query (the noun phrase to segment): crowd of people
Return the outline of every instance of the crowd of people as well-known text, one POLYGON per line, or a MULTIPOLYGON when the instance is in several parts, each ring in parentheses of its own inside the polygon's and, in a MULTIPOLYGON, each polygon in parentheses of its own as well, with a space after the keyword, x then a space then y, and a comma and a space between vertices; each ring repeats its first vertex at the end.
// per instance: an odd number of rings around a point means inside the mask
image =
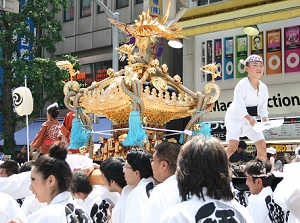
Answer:
POLYGON ((49 154, 43 155, 36 160, 25 163, 22 171, 7 174, 0 177, 0 222, 20 223, 29 222, 108 222, 116 223, 131 222, 234 222, 300 222, 300 182, 294 179, 297 170, 300 170, 300 162, 285 164, 283 180, 274 189, 271 184, 275 178, 273 164, 268 160, 256 158, 245 163, 244 172, 250 196, 246 198, 246 205, 242 205, 236 197, 237 193, 236 189, 232 183, 233 176, 228 157, 225 149, 218 139, 211 137, 196 136, 182 146, 173 142, 163 142, 156 145, 154 155, 141 148, 132 148, 128 153, 126 159, 119 157, 110 157, 99 164, 95 163, 85 156, 74 154, 68 154, 68 145, 65 141, 56 142, 50 147, 49 154), (96 169, 100 170, 101 185, 93 185, 88 177, 96 169), (16 199, 22 199, 22 203, 17 204, 16 199))
MULTIPOLYGON (((49 222, 76 223, 146 223, 150 222, 161 223, 205 222, 268 223, 300 222, 300 181, 297 175, 300 169, 299 154, 288 164, 284 164, 277 159, 274 148, 266 148, 263 133, 253 129, 259 116, 263 122, 269 121, 266 103, 268 96, 267 87, 259 80, 263 73, 263 62, 261 56, 251 55, 243 63, 249 76, 242 79, 235 88, 234 99, 225 116, 228 146, 225 148, 218 139, 213 137, 195 136, 181 146, 174 142, 164 141, 156 145, 153 155, 143 148, 134 147, 129 150, 125 159, 121 157, 109 157, 98 164, 86 156, 69 152, 69 140, 71 128, 65 128, 64 138, 60 135, 61 126, 57 120, 59 109, 56 103, 47 107, 47 119, 30 146, 31 156, 37 149, 35 160, 23 162, 25 150, 21 150, 16 161, 8 160, 0 165, 0 223, 21 223, 49 222), (244 200, 241 202, 238 189, 233 183, 234 173, 233 165, 239 166, 245 180, 244 200), (241 136, 246 136, 255 143, 257 150, 257 157, 249 161, 245 150, 247 143, 239 140, 241 136), (274 187, 277 171, 283 171, 281 182, 274 187)), ((0 157, 4 154, 0 146, 0 157)))

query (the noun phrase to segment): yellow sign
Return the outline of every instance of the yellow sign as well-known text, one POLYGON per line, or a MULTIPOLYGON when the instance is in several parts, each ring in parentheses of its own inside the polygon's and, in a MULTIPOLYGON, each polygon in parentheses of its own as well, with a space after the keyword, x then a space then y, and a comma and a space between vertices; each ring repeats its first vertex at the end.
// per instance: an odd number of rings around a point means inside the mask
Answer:
POLYGON ((153 17, 161 17, 162 15, 162 0, 150 0, 150 15, 153 17))

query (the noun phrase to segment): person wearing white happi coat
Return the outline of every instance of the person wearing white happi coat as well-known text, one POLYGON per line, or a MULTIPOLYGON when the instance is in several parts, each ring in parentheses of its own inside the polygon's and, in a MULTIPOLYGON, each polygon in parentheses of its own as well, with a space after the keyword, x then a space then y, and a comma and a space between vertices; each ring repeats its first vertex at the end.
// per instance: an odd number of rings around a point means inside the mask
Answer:
POLYGON ((28 216, 41 208, 47 205, 46 203, 40 203, 36 198, 34 194, 30 194, 32 195, 25 197, 25 198, 22 204, 21 209, 25 215, 26 216, 28 216))
POLYGON ((75 199, 76 203, 80 205, 90 216, 93 220, 94 222, 99 223, 107 222, 107 211, 109 207, 110 204, 108 200, 103 198, 99 193, 99 191, 94 187, 92 185, 90 181, 88 176, 82 171, 77 171, 73 172, 73 177, 72 184, 70 190, 72 194, 75 199))
MULTIPOLYGON (((30 175, 30 171, 12 175, 7 178, 1 178, 0 176, 0 192, 6 193, 13 197, 14 199, 18 199, 26 197, 32 195, 32 193, 29 187, 30 187, 31 182, 30 175)), ((85 156, 81 155, 73 154, 67 154, 66 162, 68 163, 72 171, 77 168, 81 166, 92 164, 93 161, 89 158, 85 156)))
POLYGON ((256 123, 256 117, 260 117, 263 122, 268 121, 268 113, 267 109, 268 105, 268 88, 263 82, 259 80, 263 75, 264 71, 263 60, 259 55, 251 55, 244 61, 242 63, 245 67, 246 72, 248 72, 248 76, 240 80, 235 87, 233 100, 227 110, 225 115, 226 135, 226 141, 228 141, 228 145, 226 149, 227 156, 230 157, 237 149, 239 141, 239 137, 247 136, 250 140, 254 142, 257 149, 257 156, 266 159, 266 145, 264 136, 262 131, 256 131, 253 127, 256 123))
POLYGON ((249 188, 251 194, 248 198, 248 206, 246 207, 255 222, 266 223, 277 223, 285 221, 285 213, 282 207, 274 201, 272 188, 271 187, 274 176, 272 172, 272 165, 268 162, 265 161, 258 158, 253 159, 246 164, 245 171, 247 177, 246 184, 249 188))
POLYGON ((123 169, 125 164, 125 161, 123 157, 114 157, 110 157, 101 162, 100 167, 101 175, 104 183, 104 187, 111 193, 117 193, 121 196, 118 201, 113 204, 116 204, 112 207, 111 218, 107 220, 116 223, 123 223, 126 215, 126 207, 127 197, 134 187, 131 185, 127 185, 124 175, 123 169))
POLYGON ((172 175, 162 183, 161 183, 155 187, 151 193, 149 201, 146 207, 145 213, 143 216, 143 223, 159 222, 160 218, 164 211, 168 209, 174 205, 179 201, 179 192, 177 186, 177 181, 175 175, 172 175))
POLYGON ((213 221, 218 222, 226 222, 225 219, 230 220, 232 217, 232 222, 249 223, 254 223, 254 222, 246 209, 242 206, 234 199, 229 201, 219 200, 212 199, 204 194, 204 199, 198 198, 195 194, 188 200, 180 203, 174 206, 166 211, 161 218, 160 223, 172 223, 195 222, 204 222, 204 219, 213 221), (226 212, 230 214, 228 216, 226 212))
POLYGON ((87 212, 82 211, 82 210, 78 205, 74 204, 71 193, 69 192, 64 192, 59 194, 49 203, 49 204, 36 211, 30 215, 28 217, 26 222, 31 223, 42 223, 40 222, 47 223, 57 222, 64 223, 69 223, 66 216, 66 205, 69 204, 73 205, 75 210, 81 210, 82 217, 88 220, 86 221, 92 223, 92 221, 87 213, 87 212))
POLYGON ((181 149, 178 158, 176 176, 178 183, 179 194, 182 201, 165 211, 160 219, 160 223, 172 223, 195 222, 225 222, 248 223, 254 222, 246 209, 234 199, 234 195, 230 184, 231 180, 231 174, 229 168, 229 162, 225 151, 219 140, 213 137, 206 138, 201 136, 196 136, 184 144, 181 149))
POLYGON ((17 174, 14 174, 6 178, 1 178, 0 176, 0 192, 6 193, 13 197, 14 199, 18 199, 31 195, 32 193, 29 188, 30 186, 31 181, 30 180, 30 171, 21 173, 17 174))
POLYGON ((146 210, 145 214, 143 215, 143 219, 142 223, 146 223, 159 222, 161 216, 164 211, 176 204, 179 200, 179 193, 177 185, 178 183, 175 174, 178 155, 181 148, 179 144, 171 142, 162 142, 155 147, 155 152, 151 161, 152 171, 153 169, 153 178, 159 183, 153 190, 150 195, 150 198, 146 210))
POLYGON ((29 215, 26 222, 31 223, 51 223, 49 222, 71 223, 75 222, 78 218, 81 222, 92 223, 92 219, 89 217, 88 213, 78 206, 74 204, 71 193, 67 191, 70 187, 72 182, 72 172, 69 165, 65 160, 68 152, 66 142, 57 142, 49 149, 49 155, 40 156, 33 164, 30 176, 31 180, 30 189, 40 203, 47 203, 47 205, 29 215))
POLYGON ((273 194, 274 198, 274 201, 282 207, 285 211, 289 211, 288 221, 286 222, 291 223, 300 223, 300 180, 299 176, 300 166, 300 162, 294 162, 296 163, 285 164, 283 170, 283 179, 276 187, 273 194))
POLYGON ((141 223, 144 214, 147 206, 147 204, 149 201, 149 190, 146 188, 150 185, 153 185, 149 187, 153 189, 154 181, 152 177, 148 177, 150 178, 145 178, 141 179, 137 186, 130 192, 127 198, 126 205, 126 212, 125 223, 141 223))
POLYGON ((0 222, 6 223, 13 219, 16 220, 21 221, 25 221, 26 218, 19 205, 10 195, 0 192, 0 222))
POLYGON ((112 210, 111 221, 114 223, 120 223, 124 222, 125 216, 126 216, 126 212, 127 200, 128 196, 133 189, 133 186, 129 185, 126 185, 122 190, 119 201, 116 203, 112 210))
POLYGON ((127 223, 141 223, 143 215, 145 211, 145 207, 146 207, 149 200, 150 193, 154 186, 154 179, 152 178, 153 174, 151 166, 150 160, 152 156, 149 152, 143 149, 137 148, 132 148, 127 154, 126 160, 124 168, 124 173, 127 184, 133 186, 134 188, 129 194, 127 198, 125 210, 126 210, 126 214, 124 222, 127 223))

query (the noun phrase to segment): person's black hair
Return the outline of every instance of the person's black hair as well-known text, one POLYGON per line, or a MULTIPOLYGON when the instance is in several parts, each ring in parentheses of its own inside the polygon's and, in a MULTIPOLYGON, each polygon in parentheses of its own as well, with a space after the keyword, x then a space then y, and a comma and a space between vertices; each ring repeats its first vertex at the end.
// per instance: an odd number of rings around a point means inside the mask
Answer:
POLYGON ((52 118, 56 119, 58 117, 60 109, 59 111, 59 107, 55 106, 52 107, 50 107, 47 112, 47 113, 51 115, 52 118))
POLYGON ((8 160, 4 161, 1 165, 0 163, 0 168, 2 168, 6 170, 6 174, 9 176, 14 175, 12 174, 17 174, 19 169, 19 166, 17 162, 13 160, 8 160))
POLYGON ((100 170, 101 172, 108 181, 110 184, 110 181, 114 181, 122 188, 123 188, 127 185, 126 182, 124 175, 123 168, 125 164, 125 160, 121 157, 110 157, 101 162, 100 166, 100 170))
POLYGON ((3 152, 4 150, 2 146, 0 144, 0 152, 4 153, 3 152))
POLYGON ((72 172, 69 165, 68 164, 65 160, 68 152, 67 149, 68 144, 66 142, 62 141, 52 145, 50 149, 50 154, 41 156, 37 159, 33 165, 34 166, 36 171, 42 174, 43 179, 45 180, 51 175, 53 175, 56 179, 58 183, 58 189, 60 193, 68 190, 71 184, 72 180, 72 172))
POLYGON ((161 142, 155 147, 156 155, 160 160, 163 160, 167 161, 170 172, 175 173, 177 164, 178 155, 180 151, 181 147, 179 144, 172 142, 161 142))
POLYGON ((271 174, 272 166, 270 162, 269 161, 265 161, 261 159, 257 158, 253 159, 255 160, 251 160, 248 162, 247 163, 244 172, 245 170, 246 175, 252 176, 252 180, 254 183, 256 179, 260 178, 262 181, 263 187, 271 186, 275 175, 271 174), (263 175, 260 177, 255 177, 255 176, 263 175), (267 177, 266 174, 269 174, 267 177))
POLYGON ((130 165, 134 171, 139 171, 141 180, 143 178, 148 178, 153 176, 153 173, 150 160, 152 158, 152 154, 145 150, 140 148, 132 148, 127 154, 126 160, 130 165))
POLYGON ((178 183, 179 194, 181 195, 183 202, 189 199, 190 195, 195 195, 201 199, 205 200, 204 196, 205 190, 208 197, 218 200, 222 199, 226 201, 232 200, 234 197, 230 186, 231 176, 229 169, 229 162, 224 148, 219 141, 215 137, 207 138, 199 136, 193 138, 182 146, 178 159, 176 175, 178 183))
POLYGON ((78 192, 84 193, 85 194, 89 194, 93 189, 93 187, 87 175, 81 171, 76 171, 74 172, 73 173, 73 178, 72 183, 70 189, 71 193, 74 194, 78 192))
POLYGON ((240 140, 238 146, 239 148, 246 149, 247 147, 248 146, 246 142, 242 140, 240 140))
POLYGON ((29 171, 31 170, 33 165, 35 161, 36 160, 29 160, 31 161, 27 161, 23 163, 20 167, 18 172, 20 173, 29 171))

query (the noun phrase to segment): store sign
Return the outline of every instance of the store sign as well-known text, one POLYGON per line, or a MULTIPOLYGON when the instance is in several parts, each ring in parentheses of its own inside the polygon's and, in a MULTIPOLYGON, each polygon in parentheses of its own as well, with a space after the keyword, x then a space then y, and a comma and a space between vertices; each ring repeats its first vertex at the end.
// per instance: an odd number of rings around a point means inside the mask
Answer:
POLYGON ((96 74, 96 81, 99 82, 107 78, 108 77, 107 70, 108 69, 99 69, 96 74))
POLYGON ((162 0, 150 0, 150 15, 153 17, 161 17, 162 15, 162 0))
MULTIPOLYGON (((269 117, 285 117, 294 115, 299 114, 300 106, 299 85, 293 84, 287 84, 283 85, 275 85, 268 87, 269 94, 268 105, 269 117)), ((225 90, 221 92, 219 100, 215 102, 215 105, 212 111, 208 114, 204 116, 205 121, 209 121, 216 120, 220 121, 224 119, 227 109, 231 103, 233 99, 234 90, 225 90)))
MULTIPOLYGON (((268 130, 263 131, 264 135, 267 140, 276 139, 285 139, 300 138, 300 118, 286 118, 283 125, 277 128, 273 128, 268 130)), ((222 140, 226 140, 226 127, 224 122, 212 122, 211 125, 211 135, 222 140)), ((277 151, 280 152, 287 150, 285 146, 283 147, 279 147, 283 145, 278 145, 276 148, 277 151), (285 148, 286 149, 281 149, 281 148, 285 148)), ((291 149, 292 148, 287 149, 290 151, 291 149)))
POLYGON ((285 119, 285 121, 283 125, 279 128, 275 128, 267 130, 264 131, 265 138, 270 139, 279 139, 300 138, 300 119, 298 118, 292 118, 288 119, 285 119))

